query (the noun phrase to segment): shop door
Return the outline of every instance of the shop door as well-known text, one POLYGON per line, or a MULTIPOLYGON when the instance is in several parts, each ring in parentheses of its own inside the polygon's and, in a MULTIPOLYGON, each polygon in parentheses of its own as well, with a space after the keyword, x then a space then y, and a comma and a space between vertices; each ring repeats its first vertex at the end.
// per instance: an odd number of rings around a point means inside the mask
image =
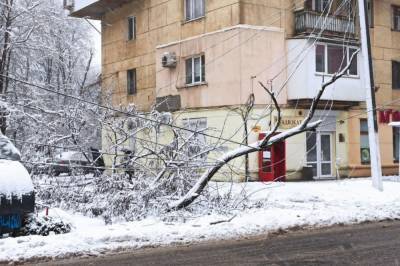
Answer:
POLYGON ((307 165, 312 167, 313 173, 315 179, 324 179, 333 177, 333 157, 332 140, 333 138, 331 133, 317 132, 308 132, 307 135, 307 139, 306 143, 307 149, 307 165))
MULTIPOLYGON (((273 146, 269 147, 264 150, 259 152, 259 180, 263 182, 285 181, 286 171, 286 163, 285 154, 286 150, 285 145, 285 141, 274 144, 273 146)), ((261 133, 259 139, 263 139, 266 135, 261 133)))

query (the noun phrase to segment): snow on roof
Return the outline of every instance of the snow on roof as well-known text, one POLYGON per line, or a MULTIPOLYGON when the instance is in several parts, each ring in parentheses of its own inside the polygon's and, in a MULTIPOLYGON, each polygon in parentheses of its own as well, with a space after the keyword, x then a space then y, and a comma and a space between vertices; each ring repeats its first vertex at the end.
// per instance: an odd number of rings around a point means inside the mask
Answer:
POLYGON ((81 160, 85 161, 87 160, 83 154, 83 153, 75 151, 65 151, 67 152, 63 152, 55 156, 56 159, 70 161, 72 160, 83 161, 81 160))
POLYGON ((18 196, 30 193, 34 191, 33 183, 29 174, 25 167, 19 162, 15 161, 6 160, 0 159, 0 194, 8 196, 12 195, 16 195, 18 196))

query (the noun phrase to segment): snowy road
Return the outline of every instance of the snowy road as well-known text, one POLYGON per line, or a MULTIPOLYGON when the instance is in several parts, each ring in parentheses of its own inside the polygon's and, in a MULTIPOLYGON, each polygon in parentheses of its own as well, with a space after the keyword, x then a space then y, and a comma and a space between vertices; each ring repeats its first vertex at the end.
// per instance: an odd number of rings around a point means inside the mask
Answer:
POLYGON ((139 251, 100 258, 73 260, 47 263, 42 265, 116 265, 400 265, 400 221, 395 222, 386 222, 342 227, 338 226, 327 229, 311 231, 302 231, 276 236, 261 236, 250 239, 237 241, 227 241, 183 247, 154 249, 145 251, 139 251))
POLYGON ((116 223, 109 225, 105 225, 103 219, 91 218, 55 209, 50 209, 50 214, 61 217, 64 221, 70 221, 73 226, 72 232, 64 235, 34 236, 0 239, 0 263, 31 261, 42 259, 58 259, 81 256, 96 256, 110 252, 181 244, 192 244, 202 242, 242 238, 294 228, 314 228, 330 226, 340 224, 351 224, 391 219, 400 219, 400 183, 397 177, 385 179, 383 193, 372 188, 370 179, 357 179, 338 181, 279 183, 270 184, 258 183, 234 184, 225 184, 215 183, 210 186, 219 186, 218 191, 230 191, 234 196, 244 192, 248 197, 247 207, 228 214, 211 213, 180 220, 166 221, 157 217, 151 217, 138 221, 116 223), (232 218, 233 213, 236 217, 228 223, 211 224, 215 222, 232 218))

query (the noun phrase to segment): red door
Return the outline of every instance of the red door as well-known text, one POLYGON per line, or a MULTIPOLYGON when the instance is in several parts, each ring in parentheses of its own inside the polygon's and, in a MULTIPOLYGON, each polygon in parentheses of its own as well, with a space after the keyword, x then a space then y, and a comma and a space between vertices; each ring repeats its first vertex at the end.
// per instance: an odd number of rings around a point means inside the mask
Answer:
MULTIPOLYGON (((263 182, 285 181, 286 171, 286 155, 285 142, 283 141, 273 145, 273 146, 269 147, 264 150, 259 152, 259 180, 263 182)), ((261 133, 259 136, 260 140, 264 138, 265 134, 261 133)))

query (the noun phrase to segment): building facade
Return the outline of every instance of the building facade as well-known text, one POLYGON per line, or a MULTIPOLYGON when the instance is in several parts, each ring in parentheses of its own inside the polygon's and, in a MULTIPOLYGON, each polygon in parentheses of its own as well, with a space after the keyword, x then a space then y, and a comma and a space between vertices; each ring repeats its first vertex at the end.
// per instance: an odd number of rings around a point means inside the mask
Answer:
MULTIPOLYGON (((233 140, 224 144, 224 150, 232 149, 246 137, 248 142, 255 141, 272 128, 276 119, 276 110, 270 108, 271 100, 258 83, 260 81, 275 93, 282 111, 281 132, 299 124, 306 115, 311 102, 323 82, 347 65, 351 56, 360 46, 357 0, 281 0, 273 1, 251 0, 99 0, 72 12, 72 16, 102 20, 102 74, 104 91, 110 91, 113 106, 133 104, 142 110, 149 110, 156 103, 159 110, 171 112, 183 126, 191 125, 186 121, 196 121, 204 127, 215 129, 223 138, 233 140), (254 95, 254 105, 252 114, 246 121, 246 131, 241 113, 250 95, 254 95)), ((244 157, 233 163, 238 170, 235 179, 269 180, 308 178, 327 179, 370 175, 367 118, 365 103, 366 93, 363 75, 363 57, 359 53, 344 77, 328 88, 323 96, 315 118, 325 120, 317 131, 298 135, 266 151, 250 155, 247 178, 244 157)), ((400 119, 400 62, 400 0, 383 1, 369 0, 368 4, 379 123, 382 164, 384 174, 393 174, 397 171, 399 133, 387 124, 400 119)))

